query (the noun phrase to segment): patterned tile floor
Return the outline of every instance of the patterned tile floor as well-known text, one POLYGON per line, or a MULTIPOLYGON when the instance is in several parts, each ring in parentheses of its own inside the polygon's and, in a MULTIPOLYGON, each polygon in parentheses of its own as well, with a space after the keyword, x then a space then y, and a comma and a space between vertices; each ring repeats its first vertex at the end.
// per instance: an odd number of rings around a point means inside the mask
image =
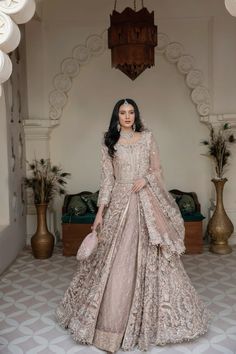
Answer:
MULTIPOLYGON (((30 251, 26 250, 21 253, 14 263, 0 278, 0 353, 6 354, 10 353, 19 354, 49 354, 53 353, 60 354, 72 354, 76 353, 85 354, 105 353, 95 347, 78 345, 73 341, 65 330, 59 328, 54 318, 54 310, 68 285, 76 265, 75 257, 62 257, 60 248, 56 248, 52 258, 47 260, 37 260, 33 258, 30 251)), ((207 304, 214 315, 214 319, 207 334, 193 342, 181 344, 150 348, 148 353, 153 354, 160 353, 164 354, 195 353, 216 354, 220 353, 229 354, 236 354, 236 247, 234 247, 233 253, 225 256, 220 256, 204 251, 202 255, 182 256, 185 267, 193 283, 201 297, 207 304)), ((142 353, 137 350, 127 353, 142 353)), ((125 353, 119 350, 118 354, 125 353)))

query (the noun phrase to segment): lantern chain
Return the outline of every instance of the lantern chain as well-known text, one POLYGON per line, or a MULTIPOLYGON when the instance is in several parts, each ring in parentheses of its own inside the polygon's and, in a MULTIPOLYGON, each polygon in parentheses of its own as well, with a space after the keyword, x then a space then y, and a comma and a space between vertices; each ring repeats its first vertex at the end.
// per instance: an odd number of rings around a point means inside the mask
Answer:
MULTIPOLYGON (((134 0, 134 11, 136 11, 137 7, 136 0, 134 0)), ((114 10, 116 10, 117 6, 117 0, 115 0, 114 6, 114 10)), ((141 5, 143 9, 144 6, 144 0, 141 0, 141 5)))

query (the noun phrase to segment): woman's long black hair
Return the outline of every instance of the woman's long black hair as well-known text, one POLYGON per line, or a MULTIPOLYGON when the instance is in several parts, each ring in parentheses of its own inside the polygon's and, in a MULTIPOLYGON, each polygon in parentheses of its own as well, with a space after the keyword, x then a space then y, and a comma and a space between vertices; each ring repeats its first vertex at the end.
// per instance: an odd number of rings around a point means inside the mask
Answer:
POLYGON ((135 115, 135 131, 140 132, 144 130, 144 127, 140 117, 140 113, 137 105, 134 100, 128 98, 126 99, 122 99, 117 102, 114 107, 111 118, 109 127, 107 132, 105 132, 104 137, 104 142, 107 147, 108 147, 108 151, 109 155, 113 158, 115 153, 115 149, 114 146, 119 139, 120 135, 120 133, 118 130, 117 126, 119 122, 119 110, 120 106, 127 102, 131 105, 133 106, 135 115))

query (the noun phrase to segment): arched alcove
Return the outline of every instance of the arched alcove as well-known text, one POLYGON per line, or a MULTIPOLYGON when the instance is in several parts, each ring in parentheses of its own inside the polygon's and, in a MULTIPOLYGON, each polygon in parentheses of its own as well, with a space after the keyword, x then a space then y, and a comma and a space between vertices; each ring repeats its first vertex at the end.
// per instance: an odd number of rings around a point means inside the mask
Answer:
MULTIPOLYGON (((107 31, 105 31, 100 35, 95 34, 88 37, 83 44, 80 44, 73 48, 71 56, 63 59, 60 66, 60 70, 53 78, 53 84, 54 90, 49 93, 49 118, 59 123, 65 106, 66 106, 74 78, 78 76, 82 67, 86 65, 95 57, 102 55, 107 48, 107 31)), ((196 108, 197 112, 200 117, 204 117, 209 115, 211 111, 211 100, 209 90, 204 84, 204 77, 203 72, 196 67, 194 57, 187 53, 181 43, 171 41, 166 33, 159 33, 159 43, 156 51, 156 55, 162 55, 168 62, 173 64, 176 68, 184 77, 185 82, 191 93, 189 97, 196 108)))
MULTIPOLYGON (((100 156, 100 145, 102 137, 102 132, 106 130, 109 122, 111 111, 116 100, 127 96, 135 99, 139 106, 146 126, 152 130, 160 146, 162 163, 168 188, 171 189, 176 187, 188 191, 195 190, 203 203, 202 207, 205 212, 210 195, 208 185, 209 173, 199 173, 199 171, 208 171, 208 161, 200 155, 200 137, 204 137, 207 133, 207 127, 200 122, 198 113, 189 97, 189 88, 185 83, 181 73, 162 55, 158 55, 158 68, 148 70, 142 75, 137 83, 133 82, 117 70, 107 69, 110 64, 110 53, 106 50, 102 55, 98 56, 87 65, 74 80, 74 84, 68 93, 68 104, 64 106, 63 114, 60 120, 52 120, 60 122, 51 134, 50 143, 50 158, 56 163, 61 163, 66 171, 71 172, 72 177, 69 183, 69 193, 76 193, 82 190, 89 190, 94 191, 99 188, 100 166, 99 160, 100 156), (148 85, 149 95, 144 94, 148 85), (119 85, 115 84, 119 77, 119 85), (198 181, 196 184, 196 176, 198 176, 198 181), (190 132, 194 132, 194 138, 190 132), (182 105, 186 106, 182 109, 182 105)), ((57 211, 60 216, 60 204, 57 211)))

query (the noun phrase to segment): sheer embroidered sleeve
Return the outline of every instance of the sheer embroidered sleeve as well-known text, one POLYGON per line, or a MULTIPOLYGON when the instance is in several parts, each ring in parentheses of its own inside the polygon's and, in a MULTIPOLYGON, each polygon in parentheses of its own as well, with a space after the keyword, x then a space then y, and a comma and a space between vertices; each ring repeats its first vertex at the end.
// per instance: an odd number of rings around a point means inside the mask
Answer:
POLYGON ((97 204, 97 206, 104 205, 108 206, 108 205, 110 201, 111 194, 114 184, 114 173, 112 159, 109 155, 107 146, 104 144, 102 144, 101 170, 101 174, 100 187, 98 199, 97 204))

